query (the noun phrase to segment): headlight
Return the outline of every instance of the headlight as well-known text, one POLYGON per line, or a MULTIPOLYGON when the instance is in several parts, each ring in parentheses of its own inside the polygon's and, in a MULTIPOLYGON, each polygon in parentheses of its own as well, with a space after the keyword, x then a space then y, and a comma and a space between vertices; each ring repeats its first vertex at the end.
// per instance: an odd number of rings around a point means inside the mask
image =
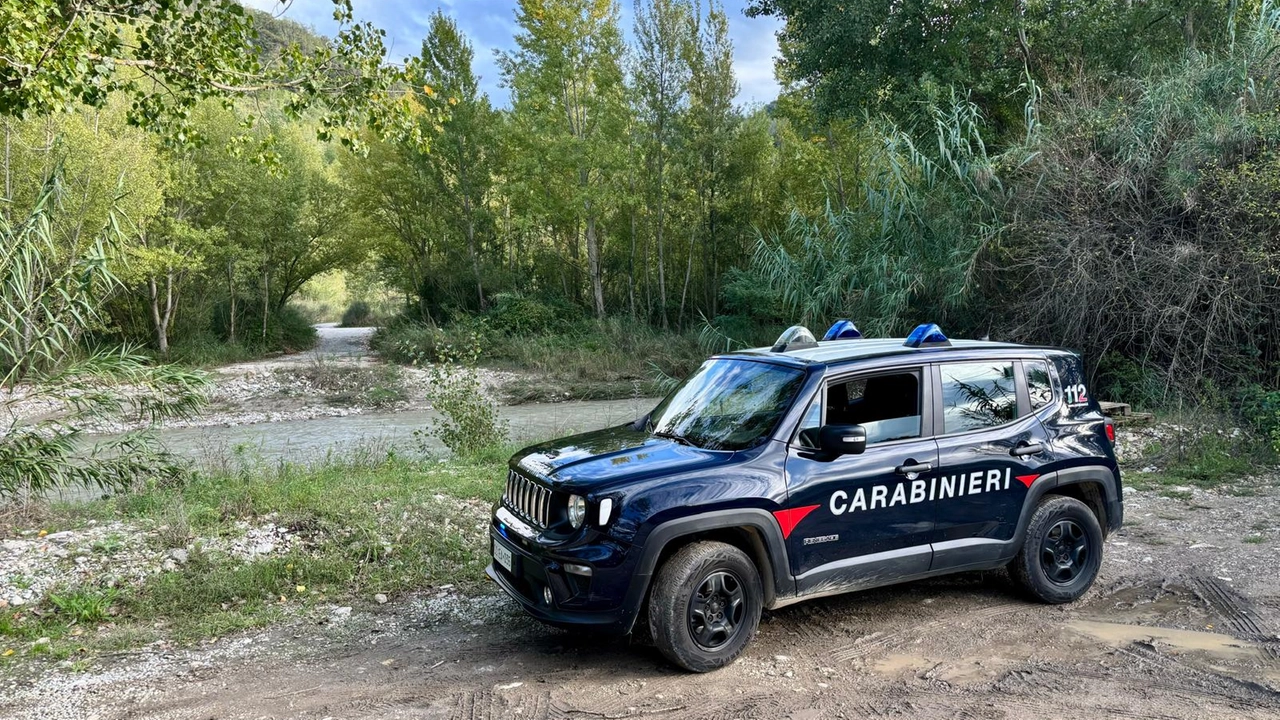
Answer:
POLYGON ((571 495, 568 502, 568 516, 571 526, 575 529, 580 528, 583 524, 586 516, 587 506, 585 498, 577 495, 571 495))

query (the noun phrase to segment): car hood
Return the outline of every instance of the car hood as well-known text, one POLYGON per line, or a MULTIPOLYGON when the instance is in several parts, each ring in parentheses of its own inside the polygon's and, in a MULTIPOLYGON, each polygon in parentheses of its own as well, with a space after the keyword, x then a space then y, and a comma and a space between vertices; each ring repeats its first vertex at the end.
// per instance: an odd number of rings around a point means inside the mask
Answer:
POLYGON ((597 490, 619 483, 657 476, 702 469, 732 462, 737 453, 726 451, 704 450, 667 439, 655 437, 629 424, 560 439, 529 447, 516 454, 510 462, 513 467, 563 489, 597 490))

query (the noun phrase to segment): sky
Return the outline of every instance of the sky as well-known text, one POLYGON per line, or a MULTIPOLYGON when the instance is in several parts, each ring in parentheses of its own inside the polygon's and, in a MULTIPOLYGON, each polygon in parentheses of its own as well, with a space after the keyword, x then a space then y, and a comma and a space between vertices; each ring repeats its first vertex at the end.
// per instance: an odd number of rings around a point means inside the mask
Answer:
MULTIPOLYGON (((420 53, 422 40, 426 35, 431 14, 438 9, 453 17, 475 49, 474 69, 494 105, 507 106, 508 92, 502 88, 494 51, 512 49, 517 28, 515 22, 515 0, 352 0, 356 19, 370 22, 386 31, 389 59, 395 62, 420 53)), ((739 85, 738 103, 747 105, 768 103, 776 98, 779 89, 773 73, 773 61, 778 52, 776 32, 782 25, 776 18, 747 18, 743 12, 748 0, 723 0, 734 48, 734 69, 739 85)), ((240 0, 246 5, 279 15, 283 7, 283 16, 330 36, 335 30, 332 0, 240 0)), ((634 22, 634 0, 619 0, 623 31, 630 37, 634 22)))

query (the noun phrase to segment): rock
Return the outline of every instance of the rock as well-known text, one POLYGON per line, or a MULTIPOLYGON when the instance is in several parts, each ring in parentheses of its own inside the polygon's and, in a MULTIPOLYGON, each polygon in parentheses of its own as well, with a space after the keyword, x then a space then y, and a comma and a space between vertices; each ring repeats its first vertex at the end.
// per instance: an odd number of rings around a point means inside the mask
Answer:
POLYGON ((1189 546, 1189 549, 1195 550, 1196 549, 1218 549, 1218 546, 1207 543, 1196 543, 1189 546))
POLYGON ((178 563, 172 558, 166 558, 162 561, 161 568, 167 572, 172 572, 178 570, 178 563))
POLYGON ((170 558, 179 564, 187 564, 189 557, 188 550, 181 548, 174 548, 168 551, 168 557, 170 558))
POLYGON ((387 595, 380 593, 374 595, 374 600, 378 605, 386 604, 388 601, 387 595))
POLYGON ((350 615, 352 611, 352 607, 348 606, 336 607, 332 612, 332 615, 336 618, 342 618, 346 617, 350 615))

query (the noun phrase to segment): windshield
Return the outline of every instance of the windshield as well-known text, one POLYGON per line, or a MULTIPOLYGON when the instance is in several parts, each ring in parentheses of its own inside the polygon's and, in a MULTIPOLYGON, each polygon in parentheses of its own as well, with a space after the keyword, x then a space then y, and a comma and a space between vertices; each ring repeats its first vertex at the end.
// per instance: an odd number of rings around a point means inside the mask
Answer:
POLYGON ((650 431, 656 436, 672 438, 705 449, 738 450, 753 446, 766 438, 792 403, 804 380, 804 371, 761 362, 725 359, 714 359, 706 362, 675 391, 654 410, 650 417, 650 431))

